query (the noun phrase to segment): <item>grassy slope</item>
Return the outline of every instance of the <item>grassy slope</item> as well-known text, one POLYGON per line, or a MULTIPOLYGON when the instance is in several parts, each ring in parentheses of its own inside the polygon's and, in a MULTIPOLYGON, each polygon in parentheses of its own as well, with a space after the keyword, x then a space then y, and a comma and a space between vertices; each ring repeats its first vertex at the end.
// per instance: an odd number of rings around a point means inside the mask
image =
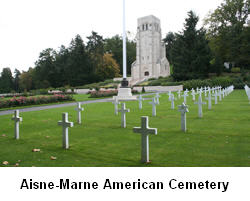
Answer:
MULTIPOLYGON (((66 151, 61 148, 61 127, 57 126, 57 121, 61 119, 61 112, 68 112, 70 121, 76 122, 76 113, 73 107, 54 109, 44 111, 23 113, 22 112, 23 122, 20 127, 20 133, 21 139, 17 141, 13 139, 13 123, 10 119, 12 115, 0 116, 0 167, 3 161, 8 161, 12 167, 18 160, 21 160, 20 166, 250 166, 250 106, 244 91, 240 90, 232 93, 210 111, 207 110, 207 106, 204 107, 204 119, 198 119, 198 107, 191 102, 191 97, 187 100, 190 107, 190 111, 187 115, 188 132, 183 134, 180 130, 180 113, 176 110, 170 110, 170 103, 164 94, 160 100, 161 104, 157 108, 157 117, 152 117, 151 112, 151 106, 146 100, 143 104, 143 110, 139 111, 137 102, 130 102, 125 105, 132 111, 127 116, 127 129, 120 128, 120 116, 114 116, 113 103, 102 103, 85 105, 83 115, 83 125, 75 125, 69 132, 70 149, 66 151), (132 132, 132 128, 136 126, 140 126, 140 116, 149 116, 149 125, 154 128, 158 128, 158 136, 150 136, 150 158, 152 162, 150 165, 140 164, 140 135, 132 132), (42 151, 34 154, 31 150, 38 147, 42 151), (51 161, 49 156, 55 156, 58 160, 51 161), (5 133, 8 137, 1 137, 5 133)), ((178 99, 176 106, 182 102, 178 99)))

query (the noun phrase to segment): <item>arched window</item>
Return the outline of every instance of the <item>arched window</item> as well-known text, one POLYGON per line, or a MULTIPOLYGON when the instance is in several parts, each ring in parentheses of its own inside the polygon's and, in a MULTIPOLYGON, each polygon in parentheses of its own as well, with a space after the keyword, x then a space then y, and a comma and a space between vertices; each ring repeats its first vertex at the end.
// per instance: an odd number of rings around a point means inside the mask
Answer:
POLYGON ((149 71, 145 72, 145 76, 149 76, 149 72, 147 72, 149 71))

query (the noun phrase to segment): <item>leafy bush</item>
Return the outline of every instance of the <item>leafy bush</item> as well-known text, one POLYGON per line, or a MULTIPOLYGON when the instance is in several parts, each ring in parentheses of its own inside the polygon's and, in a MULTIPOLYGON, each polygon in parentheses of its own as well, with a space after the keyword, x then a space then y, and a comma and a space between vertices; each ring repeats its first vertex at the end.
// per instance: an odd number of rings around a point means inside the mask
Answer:
POLYGON ((62 95, 56 94, 58 95, 46 96, 41 96, 23 97, 18 97, 20 98, 15 97, 7 100, 0 100, 0 108, 5 108, 21 106, 34 105, 44 104, 60 102, 67 101, 72 101, 74 100, 72 96, 68 95, 62 95))
MULTIPOLYGON (((90 94, 90 98, 96 98, 109 97, 116 96, 118 94, 118 90, 100 90, 98 91, 91 91, 90 94)), ((134 94, 139 92, 136 90, 132 90, 133 95, 134 94)))
POLYGON ((215 77, 215 78, 203 80, 191 80, 183 82, 183 85, 184 89, 189 89, 189 90, 193 88, 202 87, 211 86, 209 87, 221 86, 224 88, 230 86, 230 85, 234 85, 235 87, 235 89, 243 89, 246 83, 244 82, 242 78, 238 77, 232 77, 234 78, 228 77, 215 77))
POLYGON ((241 71, 242 70, 238 67, 235 67, 231 69, 231 72, 234 73, 240 73, 241 71))

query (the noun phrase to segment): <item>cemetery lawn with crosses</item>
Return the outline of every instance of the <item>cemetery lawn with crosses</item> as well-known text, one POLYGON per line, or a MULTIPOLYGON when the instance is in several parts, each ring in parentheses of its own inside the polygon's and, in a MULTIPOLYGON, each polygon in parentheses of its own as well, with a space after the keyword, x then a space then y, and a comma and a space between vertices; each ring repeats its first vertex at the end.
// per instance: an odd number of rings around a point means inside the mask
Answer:
MULTIPOLYGON (((39 167, 132 167, 212 167, 233 167, 250 166, 250 106, 245 91, 241 90, 236 90, 217 104, 212 106, 210 111, 206 105, 203 105, 203 118, 199 118, 197 114, 197 107, 192 100, 192 96, 187 96, 187 103, 189 111, 187 114, 187 133, 181 132, 181 117, 177 106, 182 104, 183 98, 175 100, 175 110, 171 109, 171 103, 167 94, 161 94, 160 105, 157 105, 157 116, 152 118, 152 105, 148 104, 150 100, 143 101, 143 106, 141 111, 138 106, 138 101, 130 102, 126 102, 126 107, 130 109, 130 112, 126 114, 126 128, 121 128, 121 114, 117 115, 114 114, 114 105, 110 102, 81 105, 85 109, 82 113, 82 125, 77 124, 77 113, 75 110, 76 106, 39 111, 19 113, 23 120, 20 124, 20 140, 14 140, 14 124, 11 119, 13 115, 8 115, 0 116, 0 167, 11 167, 15 166, 26 167, 34 166, 39 167), (149 135, 149 154, 151 163, 147 164, 141 163, 141 136, 133 133, 133 128, 141 126, 141 116, 149 116, 149 127, 158 129, 158 135, 149 135), (70 122, 74 122, 74 127, 69 128, 69 150, 62 149, 62 127, 57 125, 57 122, 61 120, 64 112, 68 112, 68 118, 70 122), (40 150, 36 152, 32 152, 32 150, 40 150)), ((177 93, 174 93, 177 98, 177 93)))

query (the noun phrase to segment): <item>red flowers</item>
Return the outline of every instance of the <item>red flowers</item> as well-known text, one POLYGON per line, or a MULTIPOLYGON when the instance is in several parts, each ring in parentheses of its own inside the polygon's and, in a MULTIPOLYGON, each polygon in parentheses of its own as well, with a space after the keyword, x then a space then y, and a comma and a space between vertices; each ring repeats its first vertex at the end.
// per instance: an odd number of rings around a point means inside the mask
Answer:
POLYGON ((69 101, 73 100, 73 97, 69 95, 55 94, 57 95, 44 96, 40 96, 22 97, 22 96, 18 98, 14 97, 10 99, 6 100, 0 100, 0 108, 4 108, 20 106, 34 105, 43 104, 54 103, 58 102, 69 101))

